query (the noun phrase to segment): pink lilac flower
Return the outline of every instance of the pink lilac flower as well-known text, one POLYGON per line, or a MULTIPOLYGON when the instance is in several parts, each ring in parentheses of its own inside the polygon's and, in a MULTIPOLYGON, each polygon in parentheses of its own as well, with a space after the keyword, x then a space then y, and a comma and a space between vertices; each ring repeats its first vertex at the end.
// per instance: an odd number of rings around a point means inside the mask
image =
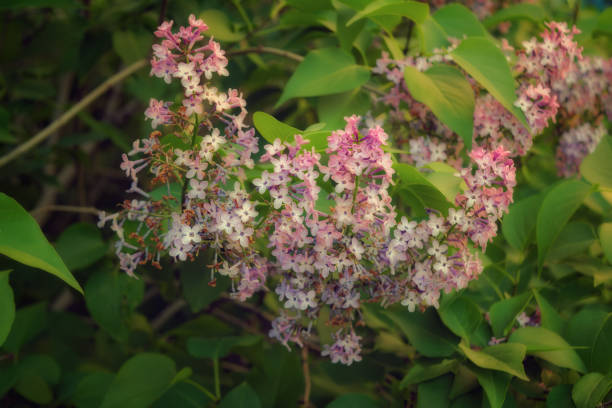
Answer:
MULTIPOLYGON (((269 335, 288 347, 291 341, 301 346, 323 309, 329 311, 329 325, 337 328, 332 345, 324 345, 322 355, 329 355, 332 361, 348 364, 361 360, 361 338, 356 332, 363 302, 376 302, 385 307, 398 302, 412 311, 429 306, 439 307, 440 292, 463 288, 483 270, 472 246, 484 248, 498 230, 496 224, 511 202, 515 171, 509 152, 501 146, 492 149, 478 147, 468 154, 474 166, 463 168, 459 159, 454 163, 466 186, 446 215, 429 208, 423 218, 399 217, 390 195, 394 182, 393 157, 384 149, 390 139, 379 123, 356 116, 345 117, 346 127, 330 133, 324 158, 300 133, 291 142, 278 140, 264 147, 266 152, 255 162, 258 144, 254 129, 246 125, 246 103, 238 90, 219 91, 207 81, 215 74, 227 76, 225 53, 212 39, 202 46, 206 24, 191 15, 188 26, 172 32, 172 22, 163 23, 154 34, 162 41, 154 46, 151 73, 167 81, 179 80, 183 88, 183 101, 175 108, 164 102, 152 100, 146 114, 155 127, 163 123, 162 131, 154 131, 149 137, 135 142, 131 151, 123 157, 121 168, 132 181, 130 191, 139 192, 142 199, 123 202, 121 213, 100 215, 100 225, 108 223, 119 238, 115 246, 121 268, 133 276, 138 265, 148 263, 161 269, 160 258, 165 254, 177 261, 194 261, 201 251, 211 251, 213 280, 216 272, 232 280, 232 296, 243 302, 258 291, 271 290, 283 306, 280 316, 273 321, 269 335), (139 186, 145 169, 149 171, 149 183, 158 189, 154 196, 139 186), (162 143, 164 134, 172 134, 184 143, 180 149, 162 143), (267 242, 269 250, 263 252, 257 242, 267 242), (252 180, 246 177, 247 169, 256 175, 252 180)), ((429 59, 408 59, 396 65, 384 59, 378 66, 396 85, 399 102, 413 103, 402 84, 401 65, 411 64, 425 70, 430 63, 447 60, 442 52, 429 59)), ((455 158, 461 144, 422 136, 411 147, 427 156, 421 164, 455 158)), ((423 106, 415 103, 411 112, 416 118, 435 121, 426 129, 452 136, 423 106)), ((545 90, 529 88, 530 102, 537 105, 546 97, 545 90)))
POLYGON ((595 151, 597 146, 606 133, 605 127, 602 125, 595 127, 589 123, 585 123, 575 128, 570 129, 562 135, 556 153, 557 161, 556 161, 559 174, 564 177, 570 177, 577 173, 583 158, 595 151))

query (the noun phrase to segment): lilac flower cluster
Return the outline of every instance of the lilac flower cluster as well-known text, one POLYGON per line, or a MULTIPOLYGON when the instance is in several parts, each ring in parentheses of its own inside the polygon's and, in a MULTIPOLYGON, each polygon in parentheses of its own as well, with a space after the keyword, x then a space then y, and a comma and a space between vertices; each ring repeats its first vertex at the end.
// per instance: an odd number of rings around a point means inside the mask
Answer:
MULTIPOLYGON (((524 114, 530 127, 529 131, 512 115, 489 95, 477 101, 474 119, 475 139, 481 143, 485 142, 504 146, 515 155, 523 156, 531 148, 534 136, 540 133, 548 126, 549 122, 557 120, 560 99, 557 91, 565 80, 568 74, 582 57, 582 50, 572 37, 580 31, 574 27, 570 30, 566 23, 549 22, 546 29, 540 34, 541 42, 533 38, 523 43, 523 49, 517 52, 517 61, 514 69, 519 75, 518 97, 515 104, 524 114)), ((504 49, 512 52, 513 48, 506 44, 504 49)))
POLYGON ((125 201, 122 212, 111 214, 101 214, 100 226, 110 221, 111 228, 119 236, 116 246, 121 268, 133 277, 136 265, 150 262, 160 269, 160 256, 166 253, 176 260, 192 259, 204 248, 215 248, 215 263, 220 265, 219 272, 231 276, 241 276, 239 283, 240 297, 245 298, 264 285, 268 264, 252 250, 255 221, 258 214, 245 189, 245 170, 255 166, 251 156, 258 151, 254 129, 245 125, 246 103, 238 91, 221 92, 207 84, 201 84, 202 76, 209 78, 214 74, 226 75, 227 59, 217 43, 210 39, 205 47, 197 47, 207 26, 192 15, 188 27, 181 27, 178 33, 171 33, 172 22, 164 22, 154 34, 164 40, 155 46, 151 74, 163 78, 167 83, 179 78, 184 92, 183 106, 175 111, 169 108, 170 103, 152 99, 144 115, 152 121, 152 127, 173 128, 175 140, 170 142, 158 131, 154 131, 149 138, 135 141, 132 150, 123 156, 121 168, 132 181, 132 187, 127 191, 139 193, 144 200, 125 201), (162 196, 150 194, 139 186, 139 173, 147 167, 153 176, 151 185, 160 185, 162 196), (170 192, 173 185, 182 190, 178 198, 170 192))
POLYGON ((506 210, 512 199, 515 171, 509 153, 500 148, 493 152, 477 149, 470 154, 477 166, 475 172, 466 168, 460 172, 468 188, 456 198, 457 208, 450 208, 448 218, 432 209, 427 219, 409 221, 405 215, 396 225, 396 212, 388 192, 393 173, 390 155, 381 150, 388 137, 378 125, 368 129, 359 129, 360 117, 346 117, 346 129, 333 132, 328 141, 328 161, 325 166, 314 149, 301 149, 307 143, 297 134, 293 145, 279 140, 267 146, 262 161, 270 161, 274 167, 271 173, 265 172, 253 182, 274 208, 268 219, 270 243, 279 273, 279 283, 275 290, 285 309, 274 322, 270 335, 286 345, 290 342, 301 344, 301 337, 309 332, 313 321, 324 307, 330 312, 330 324, 340 327, 334 336, 336 343, 323 349, 336 361, 348 363, 358 360, 359 344, 353 326, 362 302, 377 302, 385 306, 399 301, 413 312, 417 307, 438 306, 440 292, 463 288, 481 272, 482 267, 477 256, 472 251, 470 241, 484 249, 496 232, 496 222, 506 210), (329 192, 322 189, 317 181, 320 176, 328 182, 329 192), (328 212, 320 207, 321 199, 333 202, 328 212))
POLYGON ((612 59, 606 59, 599 57, 585 57, 572 67, 564 82, 557 85, 555 89, 563 108, 562 110, 561 129, 565 130, 561 136, 556 154, 558 172, 560 176, 570 177, 576 174, 583 158, 594 151, 597 145, 606 132, 601 120, 607 115, 608 120, 612 120, 612 59), (589 123, 596 123, 595 127, 589 123))
MULTIPOLYGON (((151 74, 170 82, 179 79, 183 90, 182 103, 177 109, 167 102, 152 99, 145 114, 155 129, 148 138, 136 141, 120 166, 133 183, 128 192, 137 193, 141 198, 123 202, 120 213, 100 215, 100 225, 108 224, 118 237, 116 246, 121 268, 132 277, 138 265, 149 263, 161 269, 161 256, 168 255, 175 261, 194 261, 201 251, 210 250, 215 256, 210 268, 212 285, 217 274, 231 278, 233 296, 241 302, 271 284, 283 308, 272 324, 269 335, 288 347, 290 342, 302 345, 322 311, 329 312, 328 325, 335 327, 334 344, 323 346, 323 355, 329 355, 332 361, 347 364, 361 360, 361 338, 355 331, 364 301, 385 305, 400 302, 411 310, 438 305, 440 291, 463 288, 482 271, 476 247, 483 249, 496 233, 496 224, 512 199, 515 171, 509 152, 500 147, 492 150, 476 148, 469 154, 476 168, 461 168, 460 173, 466 187, 446 214, 430 209, 422 220, 399 216, 389 193, 394 184, 393 159, 383 148, 388 142, 388 134, 377 124, 365 125, 359 116, 346 117, 346 128, 331 132, 325 152, 318 152, 298 133, 291 142, 278 140, 265 146, 265 153, 255 162, 258 145, 254 129, 246 125, 246 103, 237 90, 220 91, 207 82, 214 75, 227 75, 225 54, 211 38, 205 46, 199 46, 207 25, 190 15, 189 26, 172 33, 172 22, 163 23, 155 33, 163 41, 155 46, 151 74), (140 178, 146 168, 150 174, 145 181, 140 178), (248 183, 246 173, 256 176, 248 183)), ((428 143, 424 137, 410 144, 415 152, 420 148, 430 161, 445 160, 448 151, 443 144, 428 143)))
MULTIPOLYGON (((531 129, 524 127, 521 122, 489 94, 480 95, 479 89, 472 80, 468 78, 477 91, 477 95, 474 116, 474 144, 493 150, 498 146, 502 146, 514 155, 524 155, 530 149, 533 137, 543 131, 556 118, 562 98, 562 91, 568 88, 566 83, 582 59, 581 49, 573 39, 573 35, 579 32, 575 27, 570 30, 565 23, 549 22, 539 41, 534 38, 524 43, 524 50, 518 51, 517 60, 514 70, 520 74, 516 105, 524 114, 531 129)), ((449 53, 457 44, 457 40, 451 39, 452 46, 445 50, 437 50, 432 57, 407 57, 401 61, 392 60, 384 52, 373 72, 386 76, 393 86, 380 100, 393 109, 391 118, 403 122, 407 119, 399 105, 403 102, 407 105, 411 120, 407 123, 412 135, 403 143, 417 144, 417 151, 406 158, 410 163, 423 164, 429 161, 421 154, 428 151, 436 151, 443 145, 446 149, 446 156, 451 160, 457 157, 462 147, 461 141, 443 124, 438 120, 426 106, 417 102, 412 98, 403 81, 403 71, 405 66, 411 66, 420 71, 424 71, 435 63, 441 62, 452 63, 449 53)), ((506 43, 503 48, 506 52, 515 50, 506 43)), ((601 84, 605 81, 592 81, 601 84)), ((457 165, 461 161, 454 160, 457 165)))
POLYGON ((566 177, 570 177, 578 173, 581 162, 588 155, 593 152, 602 138, 607 134, 604 126, 600 125, 596 127, 588 123, 585 123, 577 127, 570 129, 561 136, 557 150, 556 156, 557 160, 556 162, 559 175, 566 177))

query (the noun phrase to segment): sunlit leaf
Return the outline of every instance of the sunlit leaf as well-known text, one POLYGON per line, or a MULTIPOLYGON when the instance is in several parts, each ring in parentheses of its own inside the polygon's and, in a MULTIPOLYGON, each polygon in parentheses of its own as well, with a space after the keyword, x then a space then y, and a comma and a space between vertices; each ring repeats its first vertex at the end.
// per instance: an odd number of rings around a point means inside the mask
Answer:
POLYGON ((522 312, 529 303, 532 295, 527 292, 520 295, 507 299, 500 300, 492 305, 489 310, 491 325, 493 332, 496 337, 500 337, 505 336, 512 326, 518 314, 522 312))
POLYGON ((511 343, 519 343, 525 345, 527 349, 527 354, 533 355, 548 361, 560 367, 569 368, 582 372, 587 371, 584 363, 573 348, 560 336, 556 333, 543 327, 522 327, 513 332, 507 340, 511 343))
POLYGON ((612 162, 609 157, 612 157, 612 137, 606 135, 599 143, 593 153, 584 158, 580 166, 580 173, 589 182, 608 188, 612 188, 612 162))
POLYGON ((451 52, 452 59, 481 85, 525 126, 529 128, 522 110, 513 105, 517 98, 515 84, 509 64, 501 50, 491 41, 485 38, 471 37, 463 40, 456 49, 451 52))
POLYGON ((511 343, 505 343, 487 347, 481 350, 476 350, 472 349, 463 342, 458 345, 467 358, 479 367, 493 370, 502 371, 517 377, 528 382, 528 378, 525 373, 523 363, 527 348, 523 344, 511 343))
POLYGON ((359 87, 367 82, 370 77, 370 72, 366 67, 357 65, 352 55, 338 48, 324 48, 311 51, 298 66, 284 88, 281 96, 276 105, 277 107, 291 98, 327 95, 345 92, 359 87))
POLYGON ((422 23, 429 14, 429 8, 427 4, 421 2, 406 0, 377 0, 371 2, 351 19, 348 21, 347 25, 350 25, 359 20, 366 17, 387 16, 392 15, 406 17, 418 24, 422 23))
POLYGON ((457 3, 445 5, 437 10, 433 15, 434 20, 440 25, 447 35, 454 38, 461 39, 465 36, 468 37, 485 37, 489 35, 474 13, 464 6, 457 3))
POLYGON ((434 65, 425 72, 421 72, 410 66, 404 67, 404 77, 407 88, 415 99, 429 107, 438 119, 461 137, 467 150, 471 149, 473 133, 474 100, 474 94, 470 84, 459 70, 448 65, 434 65))
POLYGON ((589 373, 579 379, 572 389, 572 398, 577 408, 594 408, 600 403, 612 388, 612 378, 608 375, 605 376, 599 373, 589 373))
POLYGON ((483 20, 483 24, 488 28, 492 28, 502 22, 519 20, 524 19, 529 20, 535 23, 540 23, 549 17, 547 12, 538 4, 530 3, 524 2, 526 3, 521 3, 509 5, 500 9, 490 16, 483 20))

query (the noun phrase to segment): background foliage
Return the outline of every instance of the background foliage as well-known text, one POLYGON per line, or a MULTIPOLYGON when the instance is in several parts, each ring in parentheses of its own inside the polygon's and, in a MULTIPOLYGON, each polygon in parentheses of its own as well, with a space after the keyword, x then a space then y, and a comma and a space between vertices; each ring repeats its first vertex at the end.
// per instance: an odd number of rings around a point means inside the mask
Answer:
MULTIPOLYGON (((5 155, 26 141, 119 71, 135 63, 134 73, 112 87, 36 147, 2 167, 0 202, 0 398, 1 406, 150 407, 284 407, 301 405, 307 387, 312 406, 345 407, 436 407, 513 406, 593 407, 605 400, 612 387, 612 290, 612 143, 607 136, 581 166, 581 178, 560 179, 554 165, 555 125, 536 139, 533 150, 520 160, 514 202, 501 224, 501 234, 487 247, 485 272, 464 291, 443 296, 440 309, 409 313, 406 308, 369 305, 364 312, 364 360, 347 368, 320 357, 319 339, 314 337, 304 350, 289 351, 267 337, 271 319, 279 307, 272 296, 261 292, 243 304, 229 298, 229 282, 222 279, 210 286, 205 254, 194 263, 165 263, 162 271, 147 267, 139 281, 119 272, 110 235, 96 227, 95 209, 112 210, 130 184, 119 169, 120 154, 128 150, 133 140, 151 131, 141 115, 150 97, 171 99, 177 91, 150 77, 141 60, 148 57, 154 38, 151 34, 163 16, 182 24, 192 12, 202 17, 230 56, 230 74, 221 85, 243 90, 251 112, 262 111, 252 118, 264 141, 294 134, 284 126, 303 129, 320 122, 329 130, 343 126, 342 116, 372 110, 370 70, 383 49, 394 55, 435 47, 434 23, 445 35, 470 37, 474 48, 491 36, 500 37, 499 22, 513 21, 505 38, 517 45, 541 30, 543 20, 572 21, 583 31, 578 40, 588 54, 609 56, 612 10, 601 5, 553 0, 538 4, 520 4, 501 10, 481 22, 464 7, 449 6, 435 13, 416 7, 383 13, 365 1, 303 1, 91 0, 10 0, 0 3, 0 152, 5 155), (520 327, 516 320, 522 313, 539 319, 540 325, 520 327), (286 53, 269 53, 252 47, 273 47, 286 53), (503 344, 488 346, 491 337, 508 339, 503 344)), ((472 126, 461 113, 454 112, 443 88, 439 96, 429 93, 431 78, 417 78, 409 90, 469 144, 472 126)), ((469 44, 455 51, 456 62, 475 78, 494 79, 486 88, 512 110, 514 84, 507 88, 490 73, 461 63, 469 44)), ((331 333, 322 322, 317 329, 322 341, 331 333)))

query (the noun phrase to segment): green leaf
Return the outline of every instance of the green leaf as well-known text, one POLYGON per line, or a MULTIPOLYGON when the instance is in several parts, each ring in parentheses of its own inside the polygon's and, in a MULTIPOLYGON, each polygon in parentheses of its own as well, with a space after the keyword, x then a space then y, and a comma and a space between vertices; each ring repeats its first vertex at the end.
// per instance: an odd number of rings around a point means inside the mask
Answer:
POLYGON ((371 397, 363 394, 349 393, 350 394, 345 394, 335 399, 325 407, 328 408, 377 408, 381 406, 371 397))
POLYGON ((451 399, 455 399, 459 396, 466 394, 478 387, 478 381, 476 376, 474 372, 462 364, 457 367, 454 371, 454 377, 453 384, 449 396, 451 399))
MULTIPOLYGON (((429 180, 414 167, 408 164, 402 163, 395 163, 393 166, 399 180, 396 187, 400 191, 404 191, 410 194, 411 203, 414 203, 419 206, 421 210, 427 208, 431 208, 436 209, 446 214, 451 205, 443 193, 438 190, 429 180)), ((417 211, 420 210, 416 208, 413 210, 417 211)))
POLYGON ((612 268, 600 262, 599 259, 587 258, 583 258, 578 262, 569 262, 565 264, 584 275, 589 276, 593 278, 593 284, 595 287, 599 285, 612 279, 612 268))
POLYGON ((265 349, 261 352, 257 354, 258 360, 254 368, 250 370, 247 379, 248 383, 256 390, 261 400, 262 406, 267 407, 280 407, 287 405, 287 401, 296 401, 303 395, 304 387, 304 381, 302 373, 302 363, 298 353, 287 351, 282 345, 276 344, 271 347, 265 349))
POLYGON ((141 301, 144 294, 144 285, 142 281, 130 277, 123 273, 112 272, 107 270, 101 270, 94 273, 85 285, 85 300, 87 308, 95 321, 117 341, 126 341, 129 336, 129 330, 127 323, 133 310, 141 301))
POLYGON ((608 7, 598 16, 597 20, 597 24, 593 32, 593 36, 600 34, 604 34, 612 36, 612 7, 608 7))
POLYGON ((281 14, 278 26, 283 29, 292 28, 299 26, 311 27, 312 26, 322 26, 333 32, 336 31, 336 13, 331 10, 322 10, 314 12, 306 12, 302 10, 291 9, 281 14))
POLYGON ((444 375, 444 376, 419 384, 417 391, 418 394, 417 399, 417 408, 429 408, 431 407, 442 408, 450 406, 449 394, 452 382, 452 375, 444 375))
POLYGON ((511 376, 506 373, 495 371, 480 369, 482 368, 473 367, 472 369, 475 373, 480 384, 484 390, 491 408, 503 408, 511 378, 511 376))
POLYGON ((599 228, 599 236, 602 249, 604 254, 608 261, 608 262, 612 264, 612 222, 608 222, 606 223, 602 223, 599 228))
POLYGON ((441 306, 438 311, 441 319, 447 327, 457 335, 465 339, 470 339, 482 320, 482 315, 477 305, 472 301, 464 296, 454 295, 448 301, 446 296, 444 297, 441 306))
POLYGON ((587 250, 596 239, 597 238, 590 223, 582 222, 569 222, 559 234, 549 251, 547 256, 546 261, 558 261, 581 253, 587 250))
POLYGON ((9 278, 10 271, 0 271, 0 347, 5 342, 11 330, 15 317, 15 307, 13 291, 10 285, 9 278))
POLYGON ((565 325, 565 321, 561 317, 555 309, 538 291, 534 289, 533 292, 537 303, 540 310, 541 320, 541 325, 545 328, 553 331, 561 335, 563 329, 565 325))
POLYGON ((582 377, 574 386, 572 390, 572 398, 577 408, 594 408, 600 403, 612 388, 612 378, 609 376, 605 376, 599 373, 589 373, 582 377))
POLYGON ((576 408, 572 401, 571 393, 572 389, 572 386, 568 384, 562 384, 553 387, 550 391, 547 397, 546 402, 546 408, 576 408))
POLYGON ((444 163, 438 162, 432 162, 425 165, 424 167, 431 169, 433 172, 423 173, 423 176, 436 187, 439 191, 443 193, 446 198, 450 203, 454 203, 456 196, 464 190, 466 186, 463 178, 457 175, 456 169, 444 163))
POLYGON ((396 16, 406 17, 418 24, 422 24, 429 14, 429 8, 427 4, 419 2, 406 0, 377 0, 369 3, 364 9, 359 12, 352 18, 348 21, 347 26, 349 26, 360 19, 368 17, 370 18, 378 16, 387 16, 391 15, 396 16))
POLYGON ((287 4, 298 9, 310 12, 315 12, 324 10, 329 9, 332 7, 330 0, 314 0, 306 2, 302 0, 286 0, 287 4))
POLYGON ((490 308, 489 313, 491 325, 493 332, 496 337, 504 337, 513 325, 517 315, 520 314, 529 303, 532 297, 531 293, 526 292, 521 295, 499 301, 493 304, 490 308))
POLYGON ((315 147, 315 150, 320 151, 324 150, 327 146, 327 139, 332 132, 328 130, 319 130, 303 131, 286 124, 278 120, 272 116, 264 112, 256 112, 253 116, 254 124, 256 128, 260 133, 264 139, 270 143, 274 143, 275 139, 279 139, 283 142, 294 143, 294 136, 298 134, 302 135, 304 139, 310 142, 307 148, 311 146, 315 147))
POLYGON ((451 359, 446 359, 441 362, 433 364, 427 364, 415 363, 410 369, 406 375, 402 380, 400 384, 400 389, 405 388, 410 385, 426 381, 440 376, 454 370, 458 364, 457 360, 451 359))
POLYGON ((114 379, 114 375, 106 372, 92 372, 94 373, 87 374, 78 384, 71 397, 72 401, 77 408, 84 408, 99 407, 103 400, 106 393, 114 379))
POLYGON ((432 308, 428 308, 425 312, 410 312, 402 308, 392 309, 383 313, 391 319, 408 339, 413 346, 423 355, 427 357, 447 357, 455 352, 458 339, 442 325, 436 313, 432 308))
POLYGON ((493 370, 502 371, 517 377, 525 381, 529 380, 525 373, 523 366, 523 362, 526 352, 526 346, 514 343, 506 343, 487 347, 480 350, 472 350, 465 342, 460 342, 459 347, 466 357, 479 367, 493 370))
POLYGON ((612 157, 612 137, 606 135, 598 144, 594 152, 584 158, 580 166, 580 174, 588 181, 606 188, 612 188, 612 162, 609 157, 612 157))
POLYGON ((366 20, 359 21, 358 23, 348 27, 346 23, 355 13, 349 8, 345 8, 343 7, 337 11, 337 28, 336 35, 340 44, 340 47, 345 51, 350 52, 356 39, 365 26, 366 20))
POLYGON ((131 358, 123 364, 111 384, 100 408, 128 407, 133 408, 147 408, 162 395, 169 388, 176 373, 175 364, 171 359, 163 355, 155 353, 141 353, 131 358))
POLYGON ((76 270, 84 268, 91 265, 104 256, 108 249, 108 245, 103 241, 100 229, 91 224, 85 223, 74 223, 64 230, 58 239, 55 244, 56 249, 69 269, 76 270))
POLYGON ((53 247, 47 240, 35 220, 13 199, 4 193, 0 193, 0 253, 26 265, 38 268, 57 276, 81 293, 84 292, 53 247))
POLYGON ((509 212, 504 215, 502 222, 502 232, 507 242, 516 249, 524 250, 529 242, 535 230, 538 210, 544 198, 544 194, 536 194, 528 197, 514 203, 509 206, 509 212))
POLYGON ((51 402, 53 398, 53 392, 49 384, 57 384, 60 377, 60 367, 54 359, 47 355, 28 355, 20 362, 18 367, 19 377, 14 387, 17 392, 25 398, 38 404, 47 404, 51 402))
POLYGON ((556 333, 548 329, 541 327, 522 327, 513 332, 509 337, 508 342, 513 343, 519 343, 525 345, 527 349, 527 353, 548 361, 560 367, 573 369, 582 372, 586 371, 585 365, 576 352, 563 338, 556 333))
POLYGON ((58 8, 73 9, 77 8, 81 5, 75 0, 4 0, 0 5, 0 10, 5 9, 12 9, 16 10, 27 7, 49 7, 58 8))
POLYGON ((45 405, 51 403, 53 399, 53 392, 48 383, 40 376, 35 374, 31 374, 21 378, 15 383, 14 387, 15 391, 28 400, 40 405, 45 405))
POLYGON ((324 48, 309 52, 289 79, 276 106, 277 107, 291 98, 317 96, 340 93, 355 89, 366 83, 370 77, 370 73, 367 68, 356 64, 352 55, 338 48, 324 48))
POLYGON ((152 44, 152 37, 149 32, 143 31, 136 32, 132 31, 113 31, 112 41, 114 50, 120 57, 124 63, 129 64, 133 63, 147 56, 152 44))
POLYGON ((422 24, 415 25, 418 33, 420 46, 421 51, 426 54, 431 54, 434 50, 448 47, 450 43, 447 38, 447 34, 443 29, 438 22, 434 20, 432 16, 428 16, 422 24))
POLYGON ((255 126, 264 139, 270 143, 274 143, 275 139, 279 139, 283 142, 294 142, 294 135, 303 133, 298 129, 279 121, 267 113, 258 111, 253 114, 253 121, 255 126))
POLYGON ((536 239, 538 246, 538 264, 540 268, 543 264, 549 250, 561 231, 574 213, 591 191, 591 186, 579 180, 565 180, 553 187, 546 195, 543 201, 537 216, 536 227, 536 239))
POLYGON ((456 3, 446 5, 440 8, 433 14, 433 18, 442 28, 448 36, 458 39, 466 37, 487 37, 489 34, 472 11, 460 4, 456 3))
POLYGON ((182 266, 180 271, 182 292, 185 299, 194 313, 199 312, 218 298, 230 288, 231 280, 225 277, 217 277, 214 285, 211 285, 210 277, 211 277, 209 269, 202 267, 202 263, 196 261, 187 263, 182 266))
POLYGON ((473 129, 474 103, 475 105, 474 93, 471 86, 462 73, 454 67, 442 64, 433 66, 423 73, 412 67, 408 66, 404 67, 404 77, 407 88, 415 99, 430 108, 436 117, 462 138, 467 150, 471 149, 473 129))
POLYGON ((490 16, 483 20, 483 25, 488 28, 492 28, 503 22, 508 21, 520 20, 524 19, 529 20, 535 23, 539 23, 549 18, 548 14, 543 7, 537 4, 529 3, 521 3, 517 4, 511 5, 502 8, 490 16))
POLYGON ((246 35, 246 33, 237 32, 232 29, 232 22, 224 12, 216 9, 211 9, 203 11, 199 14, 199 18, 203 20, 207 25, 208 29, 205 33, 206 35, 214 37, 215 40, 225 42, 236 42, 242 40, 246 35))
POLYGON ((212 401, 210 397, 197 387, 191 383, 183 382, 182 381, 176 383, 161 396, 154 404, 151 408, 195 408, 208 407, 211 401, 212 401))
POLYGON ((261 336, 251 335, 246 336, 235 336, 215 338, 194 338, 194 337, 187 339, 187 349, 189 354, 197 358, 212 358, 210 359, 222 358, 228 355, 231 349, 235 347, 244 347, 251 346, 261 341, 261 336))
POLYGON ((218 408, 261 408, 261 402, 255 391, 246 383, 243 383, 230 391, 221 401, 218 408))
POLYGON ((18 364, 12 364, 8 365, 4 364, 0 369, 0 398, 4 397, 4 396, 14 385, 18 379, 19 375, 18 368, 18 364))
POLYGON ((46 307, 46 303, 43 302, 24 307, 17 310, 10 333, 4 343, 3 348, 9 352, 18 353, 22 346, 32 340, 46 328, 48 319, 46 307))
POLYGON ((593 343, 591 357, 591 371, 597 371, 604 374, 610 374, 612 370, 612 348, 610 347, 612 344, 612 313, 609 313, 599 329, 593 343))
MULTIPOLYGON (((481 392, 474 392, 467 394, 463 395, 453 400, 451 408, 470 408, 479 407, 485 403, 481 392)), ((477 388, 478 383, 474 374, 472 374, 477 388)))
POLYGON ((319 97, 317 105, 317 109, 318 121, 326 123, 326 128, 332 130, 344 128, 346 123, 343 118, 352 114, 363 115, 371 108, 371 101, 369 95, 361 89, 355 89, 345 93, 319 97))
POLYGON ((490 40, 483 38, 471 37, 463 40, 455 50, 451 52, 454 61, 480 84, 509 111, 527 128, 529 129, 526 119, 522 111, 514 105, 516 98, 515 84, 509 64, 501 50, 490 40))
POLYGON ((567 325, 564 333, 564 337, 572 346, 579 347, 576 351, 591 369, 590 365, 593 358, 592 347, 595 342, 596 338, 609 313, 600 309, 586 308, 572 316, 567 325))
POLYGON ((45 381, 51 384, 56 384, 60 381, 61 369, 59 365, 51 356, 42 354, 33 354, 25 356, 19 363, 18 369, 20 376, 24 376, 34 374, 41 376, 45 381))
POLYGON ((9 128, 10 126, 10 115, 8 111, 0 106, 0 143, 7 143, 14 144, 17 140, 14 135, 12 135, 9 128))

